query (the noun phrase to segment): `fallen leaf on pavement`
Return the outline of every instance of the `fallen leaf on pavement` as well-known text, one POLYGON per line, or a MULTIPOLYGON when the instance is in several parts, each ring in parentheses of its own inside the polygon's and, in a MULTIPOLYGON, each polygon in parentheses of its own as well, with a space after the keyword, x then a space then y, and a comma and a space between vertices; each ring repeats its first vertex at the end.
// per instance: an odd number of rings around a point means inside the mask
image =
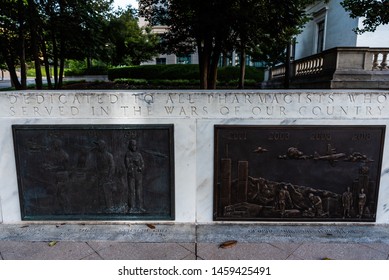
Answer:
POLYGON ((52 241, 48 243, 48 246, 52 247, 56 245, 58 242, 59 241, 52 241))
POLYGON ((237 241, 235 240, 228 240, 230 241, 226 241, 220 244, 219 247, 220 248, 227 249, 225 248, 230 248, 236 245, 237 243, 237 241))

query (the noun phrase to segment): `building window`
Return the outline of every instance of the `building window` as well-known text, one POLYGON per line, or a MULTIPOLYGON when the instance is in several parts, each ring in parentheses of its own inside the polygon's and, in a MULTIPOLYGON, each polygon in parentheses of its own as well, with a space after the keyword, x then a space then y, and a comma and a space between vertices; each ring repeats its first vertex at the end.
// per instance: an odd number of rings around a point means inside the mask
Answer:
POLYGON ((319 53, 323 51, 324 49, 324 43, 325 25, 325 21, 323 20, 317 23, 317 48, 316 52, 319 53))
POLYGON ((186 55, 188 56, 177 56, 177 64, 191 64, 191 55, 186 55))
POLYGON ((156 58, 156 64, 159 65, 166 65, 166 58, 156 58))

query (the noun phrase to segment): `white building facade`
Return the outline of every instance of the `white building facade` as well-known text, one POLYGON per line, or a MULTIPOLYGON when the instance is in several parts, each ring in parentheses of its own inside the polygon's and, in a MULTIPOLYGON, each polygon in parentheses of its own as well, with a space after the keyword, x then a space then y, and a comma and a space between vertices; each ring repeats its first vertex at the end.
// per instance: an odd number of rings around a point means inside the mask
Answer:
POLYGON ((312 20, 307 23, 304 28, 302 33, 297 36, 294 56, 295 60, 319 53, 322 51, 337 47, 378 47, 382 48, 389 47, 389 25, 380 26, 375 32, 366 32, 362 34, 355 33, 354 29, 358 27, 362 27, 363 18, 351 18, 349 14, 341 5, 342 0, 330 0, 326 3, 323 1, 318 1, 314 4, 307 7, 307 13, 312 16, 312 20))

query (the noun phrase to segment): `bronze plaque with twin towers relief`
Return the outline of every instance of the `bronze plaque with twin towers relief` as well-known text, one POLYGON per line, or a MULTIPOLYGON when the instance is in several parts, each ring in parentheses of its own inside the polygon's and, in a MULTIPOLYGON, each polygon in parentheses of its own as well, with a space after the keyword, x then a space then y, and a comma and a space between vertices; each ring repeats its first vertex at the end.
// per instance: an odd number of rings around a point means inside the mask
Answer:
POLYGON ((320 221, 353 222, 375 222, 385 133, 385 126, 247 126, 215 125, 214 219, 233 221, 320 221))
POLYGON ((13 125, 13 132, 22 220, 174 220, 174 146, 173 125, 13 125))

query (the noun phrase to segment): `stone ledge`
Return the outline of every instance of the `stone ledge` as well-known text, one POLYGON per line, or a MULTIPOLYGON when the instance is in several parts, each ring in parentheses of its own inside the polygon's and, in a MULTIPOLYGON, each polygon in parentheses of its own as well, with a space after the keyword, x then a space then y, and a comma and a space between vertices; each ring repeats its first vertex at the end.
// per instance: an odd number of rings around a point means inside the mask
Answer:
POLYGON ((21 224, 6 224, 0 225, 0 240, 16 241, 105 241, 155 243, 221 243, 227 240, 236 240, 243 243, 305 243, 309 242, 322 243, 382 243, 389 244, 389 226, 373 225, 303 224, 290 225, 286 224, 235 224, 227 223, 225 224, 155 224, 151 225, 143 224, 103 224, 95 225, 73 224, 31 224, 27 225, 21 224))

